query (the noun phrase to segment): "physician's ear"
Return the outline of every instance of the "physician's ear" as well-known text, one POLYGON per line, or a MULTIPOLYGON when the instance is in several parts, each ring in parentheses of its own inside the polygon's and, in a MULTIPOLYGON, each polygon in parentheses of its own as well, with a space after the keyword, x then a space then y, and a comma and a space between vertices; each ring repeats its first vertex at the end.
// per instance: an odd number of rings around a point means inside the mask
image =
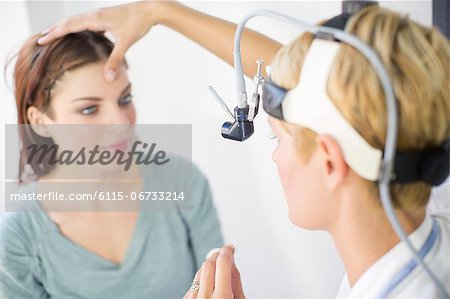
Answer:
POLYGON ((336 188, 345 179, 349 172, 349 167, 344 159, 344 155, 339 145, 336 140, 332 137, 328 135, 317 135, 316 142, 317 148, 319 152, 320 162, 323 173, 325 180, 326 185, 331 189, 336 188))
POLYGON ((27 109, 27 117, 31 126, 31 127, 35 133, 42 137, 48 138, 52 137, 49 131, 47 126, 51 121, 47 115, 35 107, 33 106, 32 106, 27 109))

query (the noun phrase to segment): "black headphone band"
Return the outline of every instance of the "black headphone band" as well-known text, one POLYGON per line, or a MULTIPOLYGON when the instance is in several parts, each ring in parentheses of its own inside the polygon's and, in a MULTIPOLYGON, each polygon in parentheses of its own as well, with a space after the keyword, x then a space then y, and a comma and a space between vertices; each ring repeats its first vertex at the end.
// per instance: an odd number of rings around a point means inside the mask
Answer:
POLYGON ((446 180, 450 173, 450 139, 445 142, 445 143, 438 147, 422 151, 408 152, 400 152, 396 154, 394 167, 395 167, 394 171, 395 177, 392 182, 399 183, 409 183, 419 181, 423 181, 433 186, 437 186, 441 184, 446 180))

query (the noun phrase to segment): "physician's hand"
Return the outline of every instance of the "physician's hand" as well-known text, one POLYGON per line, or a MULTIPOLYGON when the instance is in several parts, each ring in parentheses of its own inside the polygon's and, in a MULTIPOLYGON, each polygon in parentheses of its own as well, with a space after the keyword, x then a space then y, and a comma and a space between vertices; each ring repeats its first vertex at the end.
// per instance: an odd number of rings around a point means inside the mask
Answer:
POLYGON ((107 32, 112 35, 116 43, 105 67, 105 78, 110 81, 114 80, 116 75, 116 71, 122 63, 126 52, 131 46, 148 32, 152 26, 158 23, 158 17, 162 15, 164 7, 172 4, 161 2, 144 1, 106 8, 91 12, 71 17, 56 25, 52 26, 43 32, 43 36, 38 41, 39 44, 44 45, 67 34, 86 30, 107 32))
POLYGON ((234 247, 228 245, 223 247, 220 251, 213 254, 206 259, 201 268, 196 274, 191 288, 184 297, 184 299, 192 299, 196 298, 207 299, 231 299, 235 298, 240 299, 245 299, 242 286, 239 272, 234 262, 234 247))

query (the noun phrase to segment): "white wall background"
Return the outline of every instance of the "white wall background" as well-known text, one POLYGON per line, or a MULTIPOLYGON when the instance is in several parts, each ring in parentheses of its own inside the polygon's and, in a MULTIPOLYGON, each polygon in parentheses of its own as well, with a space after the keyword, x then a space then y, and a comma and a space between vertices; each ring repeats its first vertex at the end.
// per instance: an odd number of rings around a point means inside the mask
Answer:
MULTIPOLYGON (((268 128, 263 111, 257 119, 255 136, 242 144, 226 140, 220 136, 220 128, 226 116, 207 90, 207 85, 213 85, 228 103, 234 106, 234 80, 232 68, 192 42, 167 28, 157 26, 128 52, 127 57, 130 67, 130 76, 133 82, 139 123, 191 123, 193 127, 193 160, 209 178, 226 240, 237 246, 236 259, 241 271, 244 285, 248 298, 329 298, 335 295, 344 270, 328 235, 322 232, 309 232, 295 227, 287 220, 287 211, 275 167, 270 157, 275 144, 266 137, 268 128)), ((26 37, 67 16, 101 7, 119 4, 117 2, 54 2, 0 2, 0 57, 2 66, 7 53, 13 53, 26 37)), ((278 2, 186 2, 188 6, 237 23, 249 10, 262 8, 271 9, 313 22, 338 14, 340 10, 340 1, 312 1, 278 2)), ((381 1, 381 5, 409 14, 413 18, 427 25, 431 25, 431 1, 381 1)), ((250 22, 248 26, 285 43, 300 33, 297 29, 266 19, 257 19, 250 22)), ((0 92, 3 123, 17 123, 13 96, 2 79, 0 92)))
MULTIPOLYGON (((5 139, 5 123, 17 123, 17 119, 14 98, 10 87, 12 79, 12 75, 11 68, 9 68, 5 79, 5 66, 7 61, 19 48, 23 41, 31 33, 25 2, 12 2, 0 1, 0 120, 2 125, 0 127, 0 160, 1 165, 5 165, 4 161, 5 153, 5 146, 9 146, 3 142, 5 139)), ((0 214, 4 209, 4 202, 3 197, 5 193, 4 189, 5 167, 0 167, 0 177, 1 181, 0 186, 0 214)))

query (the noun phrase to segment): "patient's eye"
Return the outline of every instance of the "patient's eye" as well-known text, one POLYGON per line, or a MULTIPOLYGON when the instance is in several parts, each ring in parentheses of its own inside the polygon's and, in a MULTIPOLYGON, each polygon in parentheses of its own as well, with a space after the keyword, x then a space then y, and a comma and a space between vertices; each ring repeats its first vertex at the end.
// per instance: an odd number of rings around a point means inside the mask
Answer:
POLYGON ((133 95, 130 94, 124 97, 119 100, 119 105, 123 105, 123 106, 127 105, 131 103, 133 99, 133 95))
POLYGON ((87 107, 81 110, 81 114, 86 115, 91 115, 95 113, 96 111, 97 113, 97 107, 96 105, 92 105, 92 106, 87 107))

